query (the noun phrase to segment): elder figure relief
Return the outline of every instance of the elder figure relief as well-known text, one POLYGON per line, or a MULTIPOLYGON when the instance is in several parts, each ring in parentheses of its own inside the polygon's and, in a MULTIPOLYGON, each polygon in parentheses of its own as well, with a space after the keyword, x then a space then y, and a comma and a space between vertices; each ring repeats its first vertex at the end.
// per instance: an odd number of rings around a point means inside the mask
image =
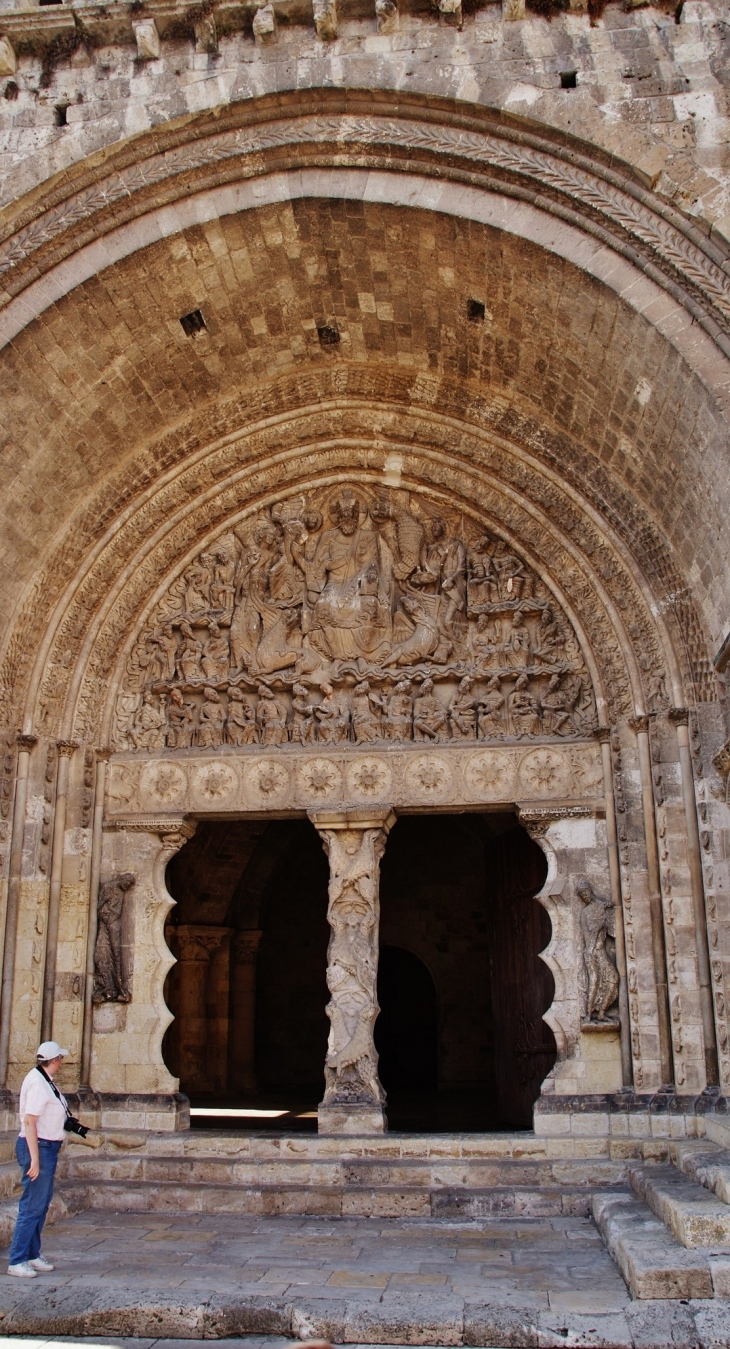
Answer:
POLYGON ((575 633, 543 582, 505 542, 478 529, 470 518, 442 513, 429 501, 406 491, 335 487, 287 499, 208 546, 171 586, 129 655, 115 711, 114 746, 121 750, 352 742, 530 739, 536 736, 583 737, 595 727, 595 704, 591 682, 575 633))

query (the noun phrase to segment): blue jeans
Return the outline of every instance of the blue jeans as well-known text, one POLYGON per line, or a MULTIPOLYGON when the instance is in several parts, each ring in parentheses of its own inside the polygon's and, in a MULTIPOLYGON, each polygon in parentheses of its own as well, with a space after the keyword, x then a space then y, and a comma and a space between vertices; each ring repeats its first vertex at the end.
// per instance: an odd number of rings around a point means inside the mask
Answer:
POLYGON ((40 1172, 36 1180, 31 1181, 28 1176, 31 1160, 29 1147, 25 1138, 18 1138, 16 1145, 16 1157, 21 1168, 22 1193, 8 1261, 11 1266, 39 1257, 41 1249, 41 1234, 53 1193, 53 1184, 61 1141, 39 1140, 40 1172))

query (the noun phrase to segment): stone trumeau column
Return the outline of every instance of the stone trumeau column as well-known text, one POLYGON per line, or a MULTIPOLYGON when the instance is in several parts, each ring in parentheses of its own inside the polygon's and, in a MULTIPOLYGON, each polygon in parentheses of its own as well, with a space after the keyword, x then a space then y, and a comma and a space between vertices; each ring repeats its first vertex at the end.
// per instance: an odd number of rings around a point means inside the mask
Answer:
POLYGON ((379 1009, 377 998, 377 976, 379 941, 379 868, 389 830, 395 821, 393 810, 387 809, 341 813, 313 812, 310 816, 322 838, 330 866, 328 916, 331 932, 328 950, 327 982, 331 997, 327 1008, 330 1029, 325 1067, 325 1094, 318 1113, 319 1132, 333 1134, 381 1133, 385 1130, 384 1093, 378 1078, 373 1032, 379 1009))

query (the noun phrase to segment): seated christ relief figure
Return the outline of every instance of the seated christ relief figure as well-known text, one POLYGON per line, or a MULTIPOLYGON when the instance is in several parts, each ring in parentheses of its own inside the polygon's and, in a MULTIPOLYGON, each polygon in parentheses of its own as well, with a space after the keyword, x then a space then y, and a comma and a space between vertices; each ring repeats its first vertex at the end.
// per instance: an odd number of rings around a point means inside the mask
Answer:
POLYGON ((361 526, 361 503, 351 492, 345 492, 330 505, 330 516, 336 524, 321 536, 308 572, 308 594, 312 611, 309 635, 311 643, 322 655, 335 659, 375 658, 387 648, 391 632, 391 588, 392 558, 378 532, 361 526))

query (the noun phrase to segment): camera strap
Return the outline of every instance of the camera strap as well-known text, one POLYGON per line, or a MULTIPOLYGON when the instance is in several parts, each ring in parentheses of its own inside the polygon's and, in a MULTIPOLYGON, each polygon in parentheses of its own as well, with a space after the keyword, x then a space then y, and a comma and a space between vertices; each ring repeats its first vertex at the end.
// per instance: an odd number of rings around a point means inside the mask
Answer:
POLYGON ((71 1118, 71 1113, 66 1102, 50 1077, 41 1066, 40 1064, 36 1064, 36 1069, 48 1084, 56 1097, 63 1106, 67 1117, 71 1118))

